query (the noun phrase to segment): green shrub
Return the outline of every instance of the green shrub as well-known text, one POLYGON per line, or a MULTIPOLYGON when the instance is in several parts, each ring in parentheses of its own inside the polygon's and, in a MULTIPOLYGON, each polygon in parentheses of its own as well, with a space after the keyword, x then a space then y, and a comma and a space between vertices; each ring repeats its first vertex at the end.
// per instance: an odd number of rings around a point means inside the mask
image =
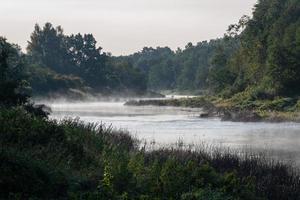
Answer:
POLYGON ((36 116, 20 108, 0 110, 0 198, 39 199, 105 199, 120 200, 131 199, 135 200, 148 199, 197 199, 236 199, 255 200, 259 197, 275 200, 287 197, 291 199, 299 199, 300 187, 299 176, 291 172, 288 166, 278 163, 269 163, 258 158, 241 158, 229 152, 221 152, 216 149, 194 151, 179 149, 161 149, 154 151, 139 150, 137 141, 127 134, 111 130, 102 125, 86 124, 78 120, 71 120, 67 119, 59 122, 36 116))
POLYGON ((213 190, 209 188, 204 188, 206 189, 200 189, 197 191, 189 193, 184 194, 181 196, 181 200, 231 200, 235 199, 217 190, 213 190))

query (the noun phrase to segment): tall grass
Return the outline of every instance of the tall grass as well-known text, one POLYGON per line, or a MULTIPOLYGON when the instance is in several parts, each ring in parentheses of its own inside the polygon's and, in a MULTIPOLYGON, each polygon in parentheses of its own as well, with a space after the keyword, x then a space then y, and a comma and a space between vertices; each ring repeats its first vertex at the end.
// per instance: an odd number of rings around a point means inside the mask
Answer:
POLYGON ((177 147, 169 148, 148 148, 140 143, 125 132, 117 131, 102 124, 86 124, 77 119, 67 119, 60 121, 50 120, 32 115, 21 109, 16 108, 7 110, 1 109, 0 115, 0 199, 134 199, 180 199, 184 200, 201 199, 243 199, 247 200, 264 199, 276 200, 293 199, 300 199, 300 188, 299 175, 289 165, 271 160, 262 155, 249 152, 234 152, 208 146, 203 146, 191 148, 185 148, 181 142, 177 147))
POLYGON ((260 153, 248 151, 242 151, 226 149, 207 145, 206 146, 202 145, 192 149, 176 147, 171 148, 159 149, 144 153, 149 163, 158 158, 163 163, 171 157, 175 158, 181 164, 186 165, 190 160, 199 164, 207 163, 220 174, 224 174, 230 172, 234 172, 237 177, 241 180, 246 180, 249 178, 253 180, 256 194, 264 194, 263 196, 267 199, 299 199, 300 195, 300 178, 298 168, 283 162, 266 157, 264 153, 260 153))

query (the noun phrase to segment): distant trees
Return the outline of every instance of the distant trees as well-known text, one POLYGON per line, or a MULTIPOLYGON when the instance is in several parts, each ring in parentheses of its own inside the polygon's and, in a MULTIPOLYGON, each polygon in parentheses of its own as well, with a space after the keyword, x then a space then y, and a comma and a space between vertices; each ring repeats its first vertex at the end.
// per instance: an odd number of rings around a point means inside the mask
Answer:
POLYGON ((155 90, 167 89, 174 88, 176 82, 176 78, 177 70, 176 68, 177 66, 173 59, 169 58, 166 58, 160 63, 152 66, 149 71, 148 78, 148 84, 149 88, 151 88, 155 90))
POLYGON ((67 47, 65 41, 65 37, 62 28, 59 26, 54 28, 51 23, 46 23, 42 29, 37 23, 34 28, 34 32, 31 35, 30 40, 28 43, 27 50, 28 54, 32 59, 33 61, 43 65, 50 68, 59 73, 67 73, 68 62, 66 58, 67 54, 67 47))
MULTIPOLYGON (((84 34, 83 37, 80 33, 76 35, 72 35, 66 38, 67 44, 67 52, 68 60, 74 71, 73 73, 81 77, 87 82, 90 87, 100 89, 104 86, 107 85, 108 81, 106 75, 111 72, 106 64, 107 58, 108 56, 104 53, 102 53, 102 48, 96 46, 97 42, 92 34, 84 34)), ((73 70, 69 72, 71 74, 73 70)))
POLYGON ((159 47, 155 49, 153 48, 144 47, 142 51, 135 53, 132 55, 118 58, 118 59, 125 60, 133 65, 134 69, 140 70, 147 79, 147 87, 151 89, 157 90, 164 89, 173 88, 174 86, 176 74, 176 65, 173 60, 174 52, 170 48, 166 47, 159 47))
POLYGON ((133 67, 132 64, 127 61, 116 61, 113 57, 109 57, 110 66, 112 66, 112 72, 114 73, 109 73, 109 75, 108 79, 110 83, 111 86, 117 90, 125 92, 130 92, 130 90, 134 91, 138 94, 143 94, 146 90, 147 92, 146 76, 138 69, 133 67))
POLYGON ((42 27, 36 25, 28 43, 26 60, 29 66, 30 81, 34 91, 54 91, 60 88, 89 88, 97 92, 127 91, 132 90, 140 93, 148 89, 157 90, 171 90, 218 94, 229 97, 237 93, 246 91, 259 92, 261 97, 289 96, 300 94, 300 58, 300 2, 296 0, 260 0, 255 7, 253 17, 243 16, 237 24, 230 25, 223 38, 200 42, 195 45, 189 42, 183 50, 172 51, 169 47, 144 47, 141 51, 128 56, 114 57, 102 51, 101 47, 97 46, 97 42, 92 34, 79 34, 65 35, 61 26, 54 27, 49 22, 42 27))
POLYGON ((227 38, 201 42, 199 42, 196 46, 191 43, 187 44, 184 50, 179 49, 179 50, 175 52, 168 48, 157 47, 156 49, 145 47, 142 51, 126 57, 117 58, 126 60, 132 63, 134 67, 140 69, 147 77, 147 84, 150 89, 159 90, 184 90, 189 91, 210 90, 214 90, 215 86, 215 82, 214 78, 218 78, 213 73, 217 71, 223 71, 218 68, 226 68, 228 57, 232 55, 240 45, 237 38, 229 37, 227 38), (225 62, 216 64, 217 54, 219 49, 223 49, 225 62))
POLYGON ((219 47, 216 51, 214 56, 212 58, 211 63, 211 67, 209 73, 208 79, 209 81, 209 85, 213 91, 217 92, 221 92, 225 87, 228 87, 233 83, 235 78, 233 73, 231 73, 231 72, 227 66, 228 60, 228 55, 226 55, 223 48, 219 47))
POLYGON ((243 16, 237 24, 230 25, 227 32, 223 38, 214 40, 201 42, 196 45, 188 43, 184 50, 172 51, 168 48, 145 48, 140 52, 124 58, 131 62, 133 66, 142 70, 148 78, 148 87, 157 90, 170 89, 184 91, 202 91, 229 96, 246 90, 249 91, 264 93, 260 95, 265 97, 300 95, 300 61, 299 57, 300 53, 300 2, 296 0, 260 0, 255 7, 253 17, 243 16))
POLYGON ((107 92, 109 93, 115 90, 138 90, 138 92, 145 91, 145 78, 138 69, 134 69, 129 63, 119 63, 115 67, 116 62, 112 61, 112 58, 107 54, 102 52, 102 48, 97 46, 97 42, 92 34, 73 34, 69 36, 64 34, 62 27, 58 26, 55 29, 51 23, 46 23, 42 28, 38 25, 36 25, 27 46, 28 56, 28 61, 32 67, 29 70, 32 75, 37 75, 41 72, 45 78, 44 85, 40 78, 36 76, 31 78, 34 91, 55 91, 59 90, 59 85, 63 88, 67 89, 70 86, 82 88, 84 84, 96 92, 107 92), (42 83, 44 86, 40 87, 42 83), (125 66, 119 66, 123 64, 125 66))

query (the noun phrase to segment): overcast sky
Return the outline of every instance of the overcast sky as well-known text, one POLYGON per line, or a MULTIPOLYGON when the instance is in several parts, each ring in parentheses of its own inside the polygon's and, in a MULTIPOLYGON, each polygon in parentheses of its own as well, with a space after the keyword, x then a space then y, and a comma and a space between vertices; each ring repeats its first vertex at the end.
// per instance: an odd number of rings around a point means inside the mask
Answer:
POLYGON ((50 22, 56 26, 61 25, 66 33, 93 33, 99 44, 106 52, 110 52, 114 55, 129 54, 142 49, 145 46, 168 46, 175 50, 178 47, 183 47, 189 42, 196 43, 203 40, 207 40, 223 36, 229 24, 236 23, 243 14, 251 15, 256 0, 0 0, 0 35, 5 36, 11 42, 18 43, 24 50, 35 23, 43 24, 46 22, 50 22))

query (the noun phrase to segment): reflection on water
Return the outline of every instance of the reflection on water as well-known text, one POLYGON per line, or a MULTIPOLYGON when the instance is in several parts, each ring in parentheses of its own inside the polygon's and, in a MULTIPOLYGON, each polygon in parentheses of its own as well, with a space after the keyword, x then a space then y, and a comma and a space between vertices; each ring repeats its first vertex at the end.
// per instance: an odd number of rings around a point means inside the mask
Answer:
POLYGON ((223 122, 218 119, 202 119, 198 117, 201 109, 180 108, 168 107, 155 107, 151 106, 139 107, 133 107, 123 106, 124 102, 99 102, 95 103, 56 103, 48 104, 53 110, 51 117, 57 119, 61 119, 65 117, 80 117, 80 119, 89 122, 102 122, 108 125, 112 124, 115 128, 128 130, 133 135, 142 140, 149 141, 155 141, 156 143, 164 145, 176 143, 179 139, 186 144, 192 144, 196 145, 204 142, 210 144, 221 145, 225 147, 238 148, 250 148, 256 150, 266 150, 274 156, 287 161, 293 161, 300 166, 300 124, 296 123, 247 123, 223 122))

